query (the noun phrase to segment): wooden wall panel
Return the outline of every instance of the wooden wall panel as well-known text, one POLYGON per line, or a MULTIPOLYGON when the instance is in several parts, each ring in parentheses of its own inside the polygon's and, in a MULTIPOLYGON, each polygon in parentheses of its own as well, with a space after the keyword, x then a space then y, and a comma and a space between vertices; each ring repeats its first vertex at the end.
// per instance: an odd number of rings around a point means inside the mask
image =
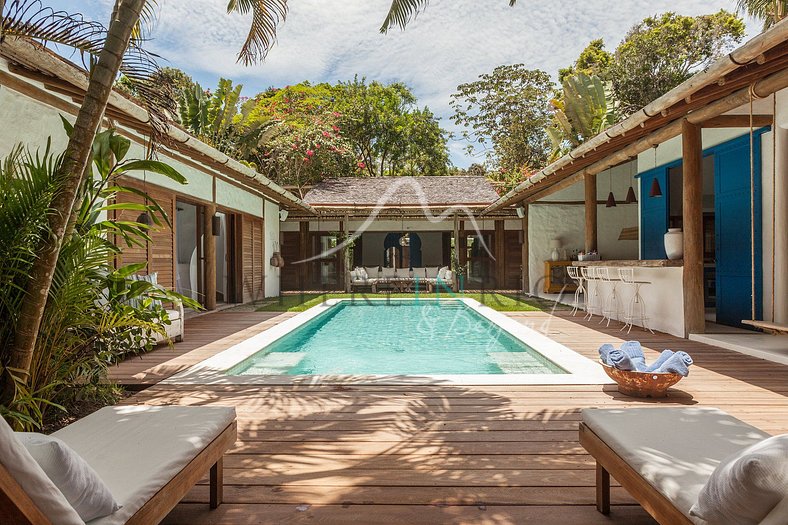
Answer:
MULTIPOLYGON (((153 226, 149 233, 153 241, 143 246, 127 246, 120 236, 116 236, 115 243, 122 248, 122 253, 116 260, 116 266, 142 262, 147 262, 147 266, 141 273, 146 274, 154 272, 158 273, 158 283, 168 288, 175 288, 175 230, 164 223, 162 226, 153 226)), ((175 194, 160 190, 156 190, 148 188, 147 192, 164 210, 172 222, 175 216, 175 194)), ((136 211, 116 211, 113 216, 117 220, 136 221, 140 213, 136 211)), ((117 196, 117 202, 144 203, 143 198, 135 194, 122 193, 117 196)))
POLYGON ((285 266, 282 268, 280 276, 281 282, 281 289, 284 291, 300 291, 300 282, 299 277, 301 276, 299 265, 292 264, 301 259, 300 254, 301 249, 299 242, 300 236, 299 232, 282 232, 280 233, 282 255, 285 261, 285 266))
POLYGON ((505 277, 503 287, 508 290, 516 290, 520 289, 521 270, 522 260, 522 250, 520 238, 520 231, 508 230, 504 234, 505 244, 504 252, 505 268, 505 277))
POLYGON ((264 273, 263 258, 264 254, 263 237, 264 231, 262 219, 244 215, 242 221, 242 274, 243 302, 258 300, 264 297, 264 273))

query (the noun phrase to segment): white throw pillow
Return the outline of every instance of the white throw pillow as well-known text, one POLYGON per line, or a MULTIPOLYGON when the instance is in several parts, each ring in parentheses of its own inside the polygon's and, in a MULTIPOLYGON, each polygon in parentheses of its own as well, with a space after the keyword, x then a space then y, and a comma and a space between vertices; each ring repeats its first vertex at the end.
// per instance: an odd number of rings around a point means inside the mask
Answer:
POLYGON ((710 525, 736 524, 741 525, 757 525, 782 500, 788 495, 788 433, 763 440, 723 460, 714 471, 704 487, 700 491, 697 501, 690 510, 690 515, 704 520, 710 525))
POLYGON ((396 270, 393 268, 384 267, 381 271, 381 277, 384 278, 392 278, 396 276, 396 270))
POLYGON ((42 512, 55 525, 84 525, 83 521, 77 513, 69 504, 67 500, 19 440, 6 421, 0 416, 0 462, 42 512))
POLYGON ((368 276, 368 278, 378 278, 379 276, 379 271, 378 267, 365 267, 364 269, 368 276))
POLYGON ((440 267, 426 267, 426 277, 432 279, 433 279, 437 278, 440 267))
POLYGON ((362 280, 368 280, 369 278, 368 274, 365 268, 361 267, 357 268, 357 272, 359 276, 362 280))
POLYGON ((37 433, 27 433, 19 432, 17 437, 83 520, 88 521, 111 514, 120 508, 109 489, 90 465, 63 441, 58 438, 37 433))
POLYGON ((445 280, 446 278, 446 272, 448 271, 448 267, 444 266, 439 269, 437 276, 438 279, 445 280))
POLYGON ((357 269, 354 269, 349 272, 350 274, 351 281, 356 281, 360 279, 359 274, 357 269))

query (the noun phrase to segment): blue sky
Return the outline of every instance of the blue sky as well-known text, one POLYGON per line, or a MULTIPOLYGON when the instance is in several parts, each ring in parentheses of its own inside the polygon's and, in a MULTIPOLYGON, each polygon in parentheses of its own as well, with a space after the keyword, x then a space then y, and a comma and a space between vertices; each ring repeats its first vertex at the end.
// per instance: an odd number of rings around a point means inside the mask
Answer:
MULTIPOLYGON (((245 17, 225 14, 226 0, 159 0, 158 18, 148 48, 165 58, 165 64, 183 69, 205 87, 214 87, 219 77, 228 77, 244 85, 243 95, 251 96, 269 86, 282 86, 308 80, 313 82, 347 80, 356 74, 384 82, 403 81, 413 89, 421 104, 430 106, 446 129, 453 130, 449 100, 457 85, 471 80, 501 64, 524 63, 530 68, 541 68, 555 77, 558 69, 571 63, 590 40, 601 37, 612 51, 631 26, 646 16, 670 10, 693 16, 722 9, 735 10, 735 0, 710 1, 704 0, 521 0, 511 9, 507 0, 436 0, 404 31, 394 30, 384 36, 377 31, 388 7, 388 0, 291 0, 289 17, 280 28, 278 42, 264 63, 246 68, 236 62, 236 55, 248 28, 245 17)), ((107 23, 113 0, 43 0, 43 3, 107 23)), ((451 158, 455 165, 465 167, 476 160, 465 153, 463 141, 450 141, 451 158)), ((757 33, 761 24, 748 19, 748 37, 757 33)))

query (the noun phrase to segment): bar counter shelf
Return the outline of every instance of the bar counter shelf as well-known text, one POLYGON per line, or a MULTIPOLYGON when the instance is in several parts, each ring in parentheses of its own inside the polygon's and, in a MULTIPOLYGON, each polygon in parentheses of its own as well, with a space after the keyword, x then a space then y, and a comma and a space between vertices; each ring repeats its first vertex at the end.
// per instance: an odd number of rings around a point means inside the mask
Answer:
POLYGON ((659 260, 610 260, 588 261, 574 261, 571 263, 575 266, 596 266, 619 267, 632 267, 655 268, 678 267, 683 267, 683 260, 677 260, 661 259, 659 260))

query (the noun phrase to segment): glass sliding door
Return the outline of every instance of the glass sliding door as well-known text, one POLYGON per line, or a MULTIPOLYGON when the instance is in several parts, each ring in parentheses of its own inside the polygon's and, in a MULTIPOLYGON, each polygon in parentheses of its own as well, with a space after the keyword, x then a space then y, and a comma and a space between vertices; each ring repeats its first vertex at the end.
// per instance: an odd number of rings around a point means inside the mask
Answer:
POLYGON ((176 246, 177 262, 176 291, 181 294, 204 303, 203 286, 202 249, 202 240, 203 236, 202 227, 202 207, 178 200, 176 204, 176 246))

